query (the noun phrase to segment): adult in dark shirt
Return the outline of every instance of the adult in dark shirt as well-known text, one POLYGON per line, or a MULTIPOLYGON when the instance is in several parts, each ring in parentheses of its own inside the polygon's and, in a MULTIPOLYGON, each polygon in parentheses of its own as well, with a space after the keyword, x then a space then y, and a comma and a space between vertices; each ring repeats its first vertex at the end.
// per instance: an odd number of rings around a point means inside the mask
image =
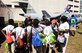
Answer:
POLYGON ((28 26, 28 22, 31 22, 32 25, 32 21, 31 16, 27 16, 29 17, 24 20, 25 27, 28 26))

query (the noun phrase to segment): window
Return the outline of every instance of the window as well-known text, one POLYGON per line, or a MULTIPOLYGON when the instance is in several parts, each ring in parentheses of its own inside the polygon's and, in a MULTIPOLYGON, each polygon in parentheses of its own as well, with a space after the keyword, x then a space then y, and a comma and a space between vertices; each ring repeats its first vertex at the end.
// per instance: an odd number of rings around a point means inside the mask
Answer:
POLYGON ((80 4, 82 4, 82 1, 80 1, 80 4))
POLYGON ((70 1, 74 1, 72 0, 67 0, 70 1))
POLYGON ((82 10, 79 11, 82 13, 82 10))
POLYGON ((9 4, 5 5, 8 7, 12 7, 12 5, 7 5, 9 4))
POLYGON ((20 8, 20 6, 19 5, 15 5, 15 8, 20 8))
POLYGON ((73 6, 77 8, 80 6, 73 6))
POLYGON ((80 2, 76 0, 73 2, 75 2, 79 3, 80 2))
POLYGON ((73 10, 70 10, 68 11, 73 12, 73 10))
POLYGON ((80 9, 82 9, 82 6, 80 6, 80 9))
POLYGON ((81 14, 75 14, 75 17, 79 18, 80 16, 81 18, 81 14))
POLYGON ((69 4, 70 7, 73 7, 73 5, 69 4))
POLYGON ((22 0, 25 1, 29 1, 27 0, 22 0))
POLYGON ((77 12, 79 11, 75 11, 73 12, 77 12))

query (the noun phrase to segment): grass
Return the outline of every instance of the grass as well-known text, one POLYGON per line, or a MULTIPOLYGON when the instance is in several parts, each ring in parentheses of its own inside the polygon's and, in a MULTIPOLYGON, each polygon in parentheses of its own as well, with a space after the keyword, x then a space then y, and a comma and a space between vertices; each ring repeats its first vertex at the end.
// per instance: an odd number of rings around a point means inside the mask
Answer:
POLYGON ((81 28, 82 24, 79 24, 79 29, 77 29, 75 37, 71 36, 70 35, 67 47, 66 53, 82 53, 82 26, 81 28))

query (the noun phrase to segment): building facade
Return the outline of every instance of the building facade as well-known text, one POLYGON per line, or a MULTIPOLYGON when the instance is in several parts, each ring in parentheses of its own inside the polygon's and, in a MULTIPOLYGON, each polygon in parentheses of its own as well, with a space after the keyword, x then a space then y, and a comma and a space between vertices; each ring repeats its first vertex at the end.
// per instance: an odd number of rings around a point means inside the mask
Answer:
MULTIPOLYGON (((80 4, 80 0, 59 0, 61 1, 55 0, 28 0, 30 2, 27 9, 27 13, 35 13, 35 12, 39 14, 43 14, 41 12, 42 9, 43 11, 46 10, 49 14, 54 15, 55 15, 59 13, 64 11, 66 6, 68 5, 71 6, 70 12, 74 13, 78 13, 81 12, 80 7, 81 9, 80 4)), ((24 13, 22 9, 20 7, 18 3, 14 3, 14 1, 20 1, 18 0, 1 0, 6 7, 7 8, 3 8, 1 11, 4 13, 0 13, 2 17, 3 15, 6 19, 6 20, 10 18, 12 18, 16 21, 22 21, 26 18, 23 18, 25 17, 18 15, 24 13), (4 10, 4 9, 6 9, 5 13, 4 10), (6 11, 7 11, 7 12, 6 13, 6 11), (5 15, 4 16, 4 14, 5 14, 5 15)), ((28 2, 27 1, 27 0, 23 0, 24 1, 28 2)))
POLYGON ((80 0, 80 13, 82 13, 82 0, 80 0))
POLYGON ((1 1, 0 2, 0 17, 4 17, 4 18, 6 22, 9 18, 10 20, 10 17, 13 17, 13 15, 10 9, 1 1))
POLYGON ((68 5, 71 6, 70 12, 71 11, 73 13, 80 13, 80 0, 68 0, 68 5))
POLYGON ((16 0, 1 0, 2 3, 1 6, 2 4, 6 7, 0 7, 1 10, 0 11, 1 12, 0 15, 1 16, 5 18, 5 21, 8 21, 8 19, 14 19, 16 21, 23 21, 24 19, 24 17, 19 15, 19 14, 24 13, 20 7, 19 4, 13 2, 16 0))

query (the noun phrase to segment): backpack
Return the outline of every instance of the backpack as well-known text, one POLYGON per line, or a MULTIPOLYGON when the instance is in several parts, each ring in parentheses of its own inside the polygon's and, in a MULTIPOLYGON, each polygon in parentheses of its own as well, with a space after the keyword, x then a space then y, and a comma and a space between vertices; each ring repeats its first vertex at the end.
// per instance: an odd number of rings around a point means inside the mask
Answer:
POLYGON ((32 37, 32 44, 35 46, 42 46, 42 43, 39 32, 35 33, 32 37))
POLYGON ((41 38, 41 39, 43 46, 46 42, 46 37, 43 33, 39 33, 41 38))
POLYGON ((22 31, 21 29, 20 36, 19 34, 15 43, 16 48, 22 48, 24 44, 23 45, 23 41, 20 37, 22 31))
POLYGON ((58 41, 59 42, 65 44, 66 44, 66 37, 62 35, 60 36, 59 34, 57 39, 58 41))
POLYGON ((18 45, 17 45, 19 48, 23 47, 23 40, 19 37, 21 36, 18 36, 17 41, 18 45))
POLYGON ((50 34, 50 38, 49 42, 50 44, 54 44, 56 41, 56 37, 54 33, 52 33, 50 34))
POLYGON ((27 28, 25 28, 24 33, 25 31, 25 36, 23 36, 23 39, 22 39, 24 43, 27 43, 27 36, 28 36, 27 32, 27 28))
POLYGON ((8 50, 9 50, 9 48, 8 43, 5 43, 5 49, 8 50))
POLYGON ((13 42, 13 40, 11 36, 11 33, 8 32, 6 35, 6 42, 9 44, 13 42))

